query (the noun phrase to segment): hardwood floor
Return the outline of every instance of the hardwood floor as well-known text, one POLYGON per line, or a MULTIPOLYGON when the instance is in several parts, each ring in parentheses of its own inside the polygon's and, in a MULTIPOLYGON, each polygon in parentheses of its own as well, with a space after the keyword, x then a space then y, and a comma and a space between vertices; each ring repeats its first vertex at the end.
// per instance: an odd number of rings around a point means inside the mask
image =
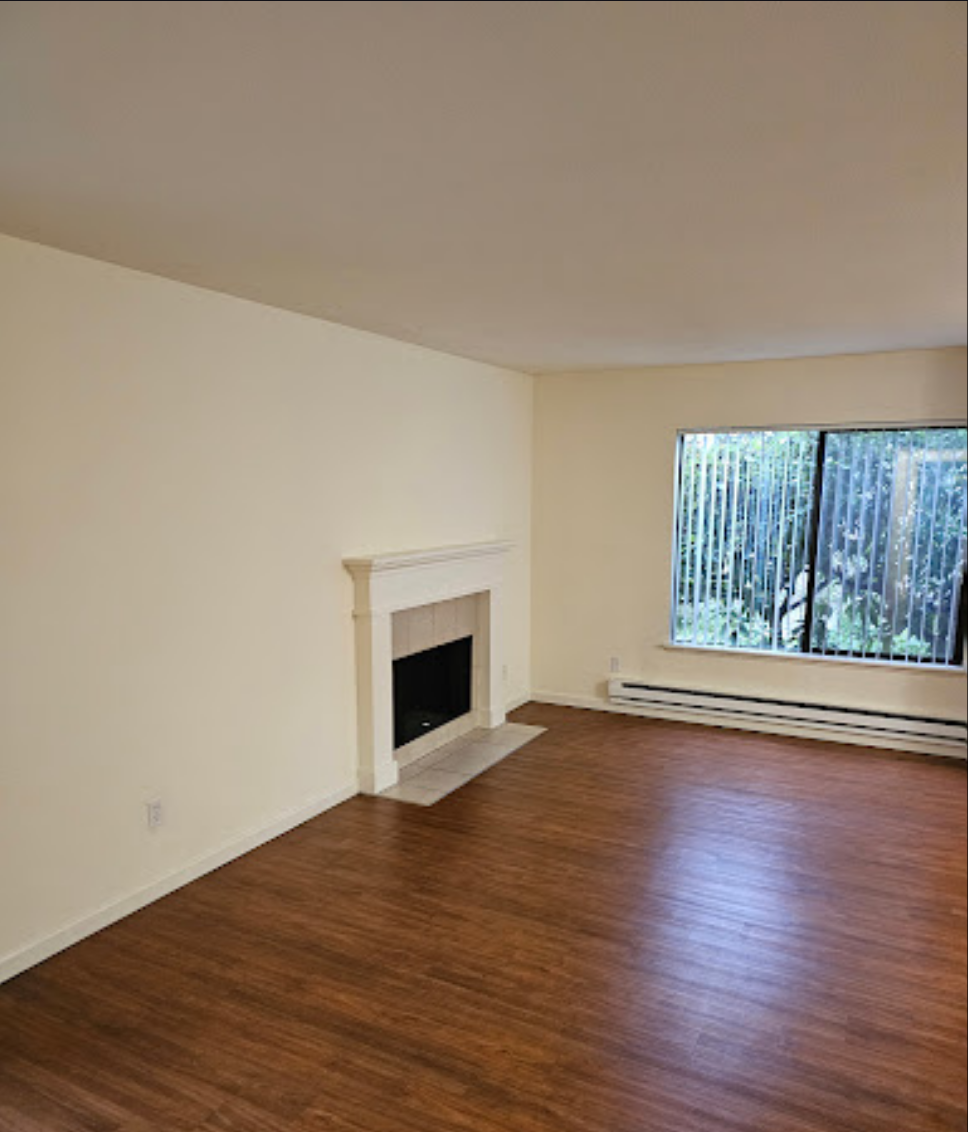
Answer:
POLYGON ((380 799, 357 798, 0 987, 0 1128, 5 1132, 733 1132, 911 1132, 965 1129, 966 859, 965 767, 953 763, 529 704, 513 718, 549 727, 548 732, 431 810, 380 799))

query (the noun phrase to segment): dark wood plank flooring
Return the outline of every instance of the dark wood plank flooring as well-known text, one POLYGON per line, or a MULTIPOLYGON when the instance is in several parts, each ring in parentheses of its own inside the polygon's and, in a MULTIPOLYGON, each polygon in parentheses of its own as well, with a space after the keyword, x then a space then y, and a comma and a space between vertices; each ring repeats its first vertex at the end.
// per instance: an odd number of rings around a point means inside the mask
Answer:
POLYGON ((966 773, 960 764, 529 704, 514 718, 548 726, 546 734, 433 809, 357 798, 99 934, 0 988, 0 1130, 14 1132, 910 1132, 965 1130, 966 773))

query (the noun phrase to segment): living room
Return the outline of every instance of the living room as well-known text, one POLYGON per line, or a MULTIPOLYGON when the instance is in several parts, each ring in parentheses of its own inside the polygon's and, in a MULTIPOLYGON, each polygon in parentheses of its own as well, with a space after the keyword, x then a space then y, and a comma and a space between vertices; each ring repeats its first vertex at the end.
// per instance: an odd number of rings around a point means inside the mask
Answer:
POLYGON ((0 1129, 230 1129, 613 1132, 694 1128, 816 1132, 963 1128, 965 856, 965 5, 960 3, 73 3, 0 6, 0 529, 3 533, 0 652, 0 1129))

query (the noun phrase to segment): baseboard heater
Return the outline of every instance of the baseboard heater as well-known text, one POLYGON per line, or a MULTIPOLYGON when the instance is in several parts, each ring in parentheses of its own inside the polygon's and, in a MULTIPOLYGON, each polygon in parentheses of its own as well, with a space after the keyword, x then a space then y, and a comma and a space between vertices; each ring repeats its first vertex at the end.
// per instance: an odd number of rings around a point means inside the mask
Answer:
POLYGON ((762 730, 768 730, 771 723, 793 727, 818 728, 851 736, 868 735, 875 745, 878 739, 895 742, 908 740, 951 747, 953 753, 963 753, 968 733, 968 724, 956 720, 783 700, 744 695, 661 686, 622 678, 611 678, 608 683, 609 702, 641 709, 699 716, 727 727, 730 720, 761 724, 762 730))

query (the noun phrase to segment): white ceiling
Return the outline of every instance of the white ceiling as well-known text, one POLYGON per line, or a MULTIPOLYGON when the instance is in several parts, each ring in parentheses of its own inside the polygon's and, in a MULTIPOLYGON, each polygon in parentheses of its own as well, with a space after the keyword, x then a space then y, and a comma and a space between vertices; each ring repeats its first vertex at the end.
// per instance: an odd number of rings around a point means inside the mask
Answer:
POLYGON ((942 345, 965 341, 965 3, 932 2, 467 2, 69 2, 0 4, 0 231, 471 357, 534 371, 942 345))

